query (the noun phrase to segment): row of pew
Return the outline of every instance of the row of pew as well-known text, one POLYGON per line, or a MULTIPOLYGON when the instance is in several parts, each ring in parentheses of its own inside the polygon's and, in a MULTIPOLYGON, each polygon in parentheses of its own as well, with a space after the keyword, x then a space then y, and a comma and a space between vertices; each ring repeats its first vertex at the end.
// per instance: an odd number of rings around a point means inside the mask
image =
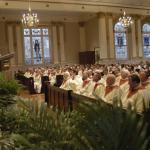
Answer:
MULTIPOLYGON (((48 107, 53 106, 51 107, 58 108, 60 110, 62 110, 66 112, 67 111, 71 109, 72 110, 77 108, 79 101, 88 101, 93 102, 97 101, 93 98, 88 97, 81 95, 77 94, 70 90, 65 90, 55 86, 52 86, 48 83, 50 82, 47 82, 45 88, 45 102, 47 103, 48 107)), ((110 106, 112 105, 108 104, 106 104, 110 106)))
MULTIPOLYGON (((27 78, 25 77, 23 72, 19 72, 15 74, 15 79, 16 79, 22 84, 29 90, 30 94, 34 94, 36 93, 34 89, 34 81, 33 77, 27 78)), ((45 90, 46 82, 49 82, 50 84, 49 77, 47 76, 41 76, 41 85, 42 83, 41 89, 41 93, 45 93, 45 90)), ((57 75, 56 78, 56 84, 55 82, 54 86, 59 87, 60 87, 63 81, 63 75, 57 75)))
MULTIPOLYGON (((25 74, 17 73, 19 74, 15 74, 15 79, 16 79, 29 90, 30 94, 35 94, 36 93, 34 87, 34 81, 33 77, 27 78, 23 75, 25 74)), ((44 93, 45 91, 45 85, 46 81, 50 81, 49 80, 48 76, 42 76, 41 78, 41 82, 42 86, 41 89, 41 93, 44 93)))
MULTIPOLYGON (((92 98, 91 98, 81 95, 74 93, 71 91, 62 89, 58 87, 52 86, 47 82, 45 88, 45 102, 47 103, 48 107, 57 108, 59 110, 66 112, 69 110, 73 110, 77 108, 79 103, 79 102, 84 101, 84 102, 86 101, 95 102, 96 100, 92 98)), ((144 120, 148 123, 148 128, 147 135, 149 138, 150 134, 150 109, 144 112, 142 116, 144 116, 144 120)), ((102 104, 105 105, 106 105, 112 109, 113 109, 112 105, 104 102, 102 100, 102 104)), ((142 115, 137 114, 138 117, 142 115)), ((124 109, 123 111, 125 111, 124 109)))

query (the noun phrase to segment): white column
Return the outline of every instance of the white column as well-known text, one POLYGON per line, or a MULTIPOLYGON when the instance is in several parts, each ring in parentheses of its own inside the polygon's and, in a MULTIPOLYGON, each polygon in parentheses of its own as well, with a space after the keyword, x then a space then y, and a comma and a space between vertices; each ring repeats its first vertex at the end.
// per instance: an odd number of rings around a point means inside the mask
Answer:
POLYGON ((53 63, 59 63, 58 50, 58 40, 57 31, 57 27, 58 26, 54 25, 52 27, 52 43, 53 47, 52 45, 53 51, 53 63))
POLYGON ((16 35, 17 49, 17 64, 18 66, 22 66, 24 58, 23 60, 23 52, 24 54, 23 49, 22 36, 22 30, 20 25, 17 25, 16 28, 16 35))
MULTIPOLYGON (((9 53, 15 52, 14 43, 13 31, 13 27, 14 26, 10 25, 8 27, 8 43, 9 53)), ((16 55, 15 53, 13 58, 11 58, 10 63, 11 67, 15 66, 15 55, 16 55)))
POLYGON ((109 16, 108 21, 108 25, 109 31, 108 36, 109 34, 109 50, 110 58, 113 59, 115 58, 115 53, 114 40, 114 33, 113 24, 113 20, 112 16, 109 16))
POLYGON ((141 24, 141 20, 139 17, 136 23, 137 25, 137 39, 138 51, 138 55, 139 57, 143 57, 143 47, 142 40, 143 42, 142 37, 142 32, 141 27, 142 29, 141 24))
POLYGON ((82 52, 86 51, 86 42, 85 29, 84 23, 79 23, 79 27, 80 39, 80 52, 82 52))
POLYGON ((100 55, 100 59, 107 59, 108 58, 108 54, 107 49, 108 48, 107 45, 107 40, 106 25, 106 18, 104 14, 100 14, 98 18, 98 22, 99 36, 99 41, 100 55))
POLYGON ((59 28, 59 45, 60 53, 60 57, 61 63, 65 63, 66 59, 65 54, 65 45, 64 41, 65 43, 64 38, 64 26, 60 25, 59 28))
POLYGON ((131 25, 131 32, 132 46, 132 58, 137 58, 137 52, 136 41, 136 37, 135 33, 136 35, 135 30, 135 23, 131 25))

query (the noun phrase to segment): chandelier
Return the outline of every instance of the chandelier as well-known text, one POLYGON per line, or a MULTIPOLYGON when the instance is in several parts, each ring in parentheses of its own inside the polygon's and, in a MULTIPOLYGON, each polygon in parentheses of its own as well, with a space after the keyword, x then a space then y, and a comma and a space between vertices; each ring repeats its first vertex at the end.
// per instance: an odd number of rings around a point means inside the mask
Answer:
POLYGON ((128 28, 132 23, 133 25, 133 22, 132 17, 128 16, 126 16, 126 12, 124 10, 123 17, 122 15, 119 19, 120 24, 125 28, 128 28))
POLYGON ((39 23, 39 19, 37 18, 37 14, 36 13, 32 13, 31 9, 30 0, 29 1, 29 7, 28 12, 23 14, 22 17, 22 23, 24 26, 29 28, 37 26, 39 23))

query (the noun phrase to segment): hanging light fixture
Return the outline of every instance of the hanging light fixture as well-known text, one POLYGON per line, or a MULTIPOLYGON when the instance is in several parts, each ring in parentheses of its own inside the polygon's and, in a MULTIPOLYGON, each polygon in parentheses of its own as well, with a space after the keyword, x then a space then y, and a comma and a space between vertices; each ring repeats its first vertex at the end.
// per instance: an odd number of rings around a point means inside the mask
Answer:
POLYGON ((30 0, 29 1, 29 5, 28 12, 23 14, 22 17, 22 23, 24 26, 29 28, 37 26, 39 23, 39 19, 37 18, 37 14, 36 13, 32 13, 31 8, 31 4, 30 0))
POLYGON ((126 12, 124 10, 123 14, 124 15, 120 17, 119 20, 120 24, 125 28, 128 28, 132 23, 133 25, 133 21, 132 17, 128 16, 126 16, 126 12))

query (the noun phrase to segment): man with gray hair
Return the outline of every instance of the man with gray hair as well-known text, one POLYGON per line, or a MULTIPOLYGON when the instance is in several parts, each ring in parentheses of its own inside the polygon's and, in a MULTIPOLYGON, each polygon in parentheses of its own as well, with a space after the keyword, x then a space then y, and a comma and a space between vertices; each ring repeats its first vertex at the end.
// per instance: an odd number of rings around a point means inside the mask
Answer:
POLYGON ((121 90, 124 92, 128 90, 129 89, 128 78, 130 74, 130 72, 128 70, 124 69, 121 71, 121 76, 120 80, 118 84, 119 87, 120 85, 121 90))
POLYGON ((116 80, 116 79, 115 75, 111 74, 108 74, 108 75, 106 79, 106 88, 105 86, 104 91, 100 93, 101 94, 97 96, 100 98, 107 103, 108 103, 112 104, 114 100, 120 100, 120 99, 122 92, 120 88, 115 84, 116 80))

